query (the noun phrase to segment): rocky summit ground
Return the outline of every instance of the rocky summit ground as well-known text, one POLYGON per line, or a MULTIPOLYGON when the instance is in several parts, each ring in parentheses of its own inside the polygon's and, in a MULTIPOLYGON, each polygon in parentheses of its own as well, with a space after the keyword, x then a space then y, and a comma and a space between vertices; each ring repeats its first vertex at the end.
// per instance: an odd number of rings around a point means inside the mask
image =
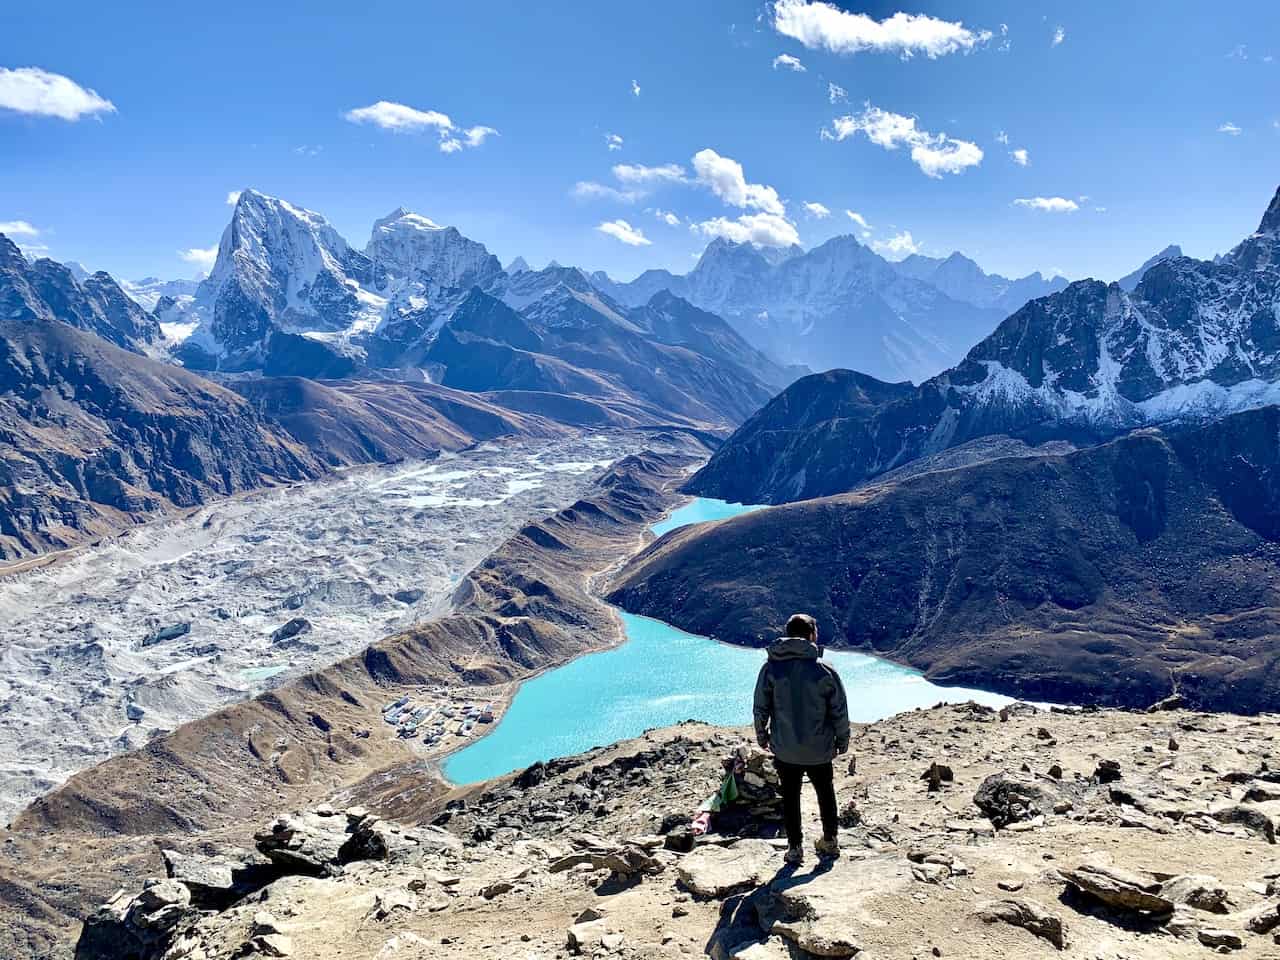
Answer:
MULTIPOLYGON (((390 821, 338 794, 333 803, 280 817, 234 846, 195 836, 179 850, 153 852, 156 879, 121 892, 86 924, 77 957, 206 960, 245 956, 328 958, 676 958, 705 955, 742 960, 854 956, 882 960, 937 957, 1030 958, 1058 956, 1110 960, 1207 956, 1280 957, 1280 868, 1274 843, 1280 816, 1280 718, 1194 713, 1185 710, 1049 712, 1018 704, 1001 712, 971 704, 916 711, 855 730, 850 753, 837 762, 844 855, 784 868, 774 778, 765 756, 748 747, 740 801, 715 818, 712 833, 695 838, 688 821, 721 781, 723 759, 749 744, 748 731, 686 723, 441 797, 390 821)), ((812 795, 805 796, 808 836, 818 829, 812 795)))

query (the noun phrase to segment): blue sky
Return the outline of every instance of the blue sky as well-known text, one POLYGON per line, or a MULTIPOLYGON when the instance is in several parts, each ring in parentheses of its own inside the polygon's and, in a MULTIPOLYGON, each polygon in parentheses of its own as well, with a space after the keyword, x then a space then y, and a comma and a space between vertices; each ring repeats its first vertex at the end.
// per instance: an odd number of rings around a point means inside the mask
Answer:
POLYGON ((686 271, 709 237, 717 234, 812 246, 837 233, 854 233, 894 255, 962 250, 991 270, 1018 275, 1037 269, 1113 279, 1171 241, 1202 257, 1228 248, 1255 227, 1280 178, 1280 3, 1038 3, 1016 2, 824 5, 797 0, 616 3, 339 3, 105 4, 5 4, 0 13, 0 220, 26 248, 128 277, 192 275, 198 267, 178 253, 214 246, 230 214, 227 193, 248 185, 321 212, 358 248, 375 218, 402 204, 483 242, 505 261, 520 253, 537 267, 551 258, 627 278, 650 266, 686 271))

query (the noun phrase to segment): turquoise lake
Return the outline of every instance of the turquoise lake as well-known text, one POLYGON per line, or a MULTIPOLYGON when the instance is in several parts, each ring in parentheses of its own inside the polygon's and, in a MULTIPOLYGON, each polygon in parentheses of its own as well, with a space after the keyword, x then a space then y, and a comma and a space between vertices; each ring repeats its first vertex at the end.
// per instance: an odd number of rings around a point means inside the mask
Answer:
MULTIPOLYGON (((616 648, 584 656, 524 683, 492 732, 447 759, 442 770, 453 783, 474 783, 554 757, 576 754, 597 746, 640 735, 644 730, 692 719, 731 726, 750 723, 753 687, 765 654, 763 650, 733 646, 676 629, 664 622, 619 611, 628 639, 616 648)), ((912 670, 859 653, 826 651, 824 658, 839 670, 848 695, 851 720, 868 723, 909 709, 972 699, 993 706, 1005 705, 1010 698, 971 689, 934 685, 912 670)), ((760 508, 700 498, 651 528, 659 535, 684 524, 723 519, 760 508)))

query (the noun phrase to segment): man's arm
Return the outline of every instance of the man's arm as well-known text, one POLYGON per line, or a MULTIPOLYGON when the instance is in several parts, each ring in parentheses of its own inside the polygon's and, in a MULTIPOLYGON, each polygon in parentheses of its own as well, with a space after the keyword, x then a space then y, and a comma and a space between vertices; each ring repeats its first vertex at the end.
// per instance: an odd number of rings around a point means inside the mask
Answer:
POLYGON ((836 748, 841 755, 848 751, 850 738, 850 727, 846 694, 840 676, 833 668, 829 670, 832 683, 832 687, 828 702, 828 717, 834 731, 836 748))
POLYGON ((773 710, 772 685, 766 663, 760 670, 755 688, 753 712, 755 732, 757 741, 761 748, 768 749, 770 741, 770 724, 773 710))

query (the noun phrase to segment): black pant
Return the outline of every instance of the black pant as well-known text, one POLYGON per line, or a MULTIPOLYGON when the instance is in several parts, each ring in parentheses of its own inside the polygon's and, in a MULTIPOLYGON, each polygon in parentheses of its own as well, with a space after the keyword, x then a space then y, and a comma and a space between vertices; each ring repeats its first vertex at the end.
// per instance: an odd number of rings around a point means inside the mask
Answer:
POLYGON ((807 774, 817 796, 825 839, 836 839, 838 831, 838 820, 837 805, 833 783, 833 768, 831 762, 815 765, 797 765, 784 762, 775 758, 774 762, 781 781, 785 830, 790 846, 799 846, 803 840, 800 797, 803 777, 807 774))

